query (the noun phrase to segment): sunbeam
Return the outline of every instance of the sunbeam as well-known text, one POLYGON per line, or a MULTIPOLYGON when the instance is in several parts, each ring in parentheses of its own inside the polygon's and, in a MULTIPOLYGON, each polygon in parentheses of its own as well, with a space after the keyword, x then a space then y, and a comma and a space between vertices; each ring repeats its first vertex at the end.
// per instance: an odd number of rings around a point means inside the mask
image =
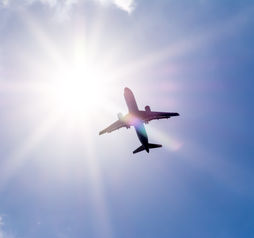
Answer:
POLYGON ((253 176, 253 88, 254 8, 253 1, 187 0, 169 1, 107 0, 0 0, 0 221, 0 238, 71 238, 119 238, 212 237, 249 238, 253 233, 253 176))
POLYGON ((23 166, 27 163, 28 158, 30 158, 30 154, 36 147, 40 145, 40 143, 44 138, 52 129, 57 123, 61 117, 61 115, 57 114, 51 114, 53 115, 48 115, 48 116, 29 137, 29 138, 25 139, 21 146, 11 153, 8 157, 9 158, 5 158, 4 163, 1 164, 0 181, 0 191, 3 190, 8 183, 10 179, 12 179, 16 172, 23 166))
POLYGON ((167 133, 160 131, 161 130, 155 128, 155 127, 150 125, 149 127, 150 137, 156 142, 160 143, 169 150, 171 151, 175 151, 180 150, 183 145, 183 143, 169 135, 171 133, 167 133))

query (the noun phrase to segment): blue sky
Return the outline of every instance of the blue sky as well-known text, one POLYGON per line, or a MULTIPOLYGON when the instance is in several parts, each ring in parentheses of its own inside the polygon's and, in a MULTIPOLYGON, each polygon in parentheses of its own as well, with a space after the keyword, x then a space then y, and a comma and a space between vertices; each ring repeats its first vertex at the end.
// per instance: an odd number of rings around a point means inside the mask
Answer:
POLYGON ((138 237, 156 238, 205 237, 211 238, 254 237, 254 161, 254 111, 253 107, 254 97, 254 5, 253 1, 181 0, 159 1, 141 0, 111 0, 35 1, 1 0, 0 5, 0 231, 0 238, 16 238, 53 237, 57 238, 78 237, 98 238, 111 237, 133 238, 138 237), (127 113, 122 91, 126 85, 133 90, 140 108, 150 105, 152 110, 179 112, 181 116, 170 120, 154 121, 146 126, 150 143, 163 143, 162 149, 152 150, 150 154, 140 153, 132 156, 132 151, 140 145, 134 130, 124 129, 99 137, 98 132, 117 119, 117 112, 127 113))

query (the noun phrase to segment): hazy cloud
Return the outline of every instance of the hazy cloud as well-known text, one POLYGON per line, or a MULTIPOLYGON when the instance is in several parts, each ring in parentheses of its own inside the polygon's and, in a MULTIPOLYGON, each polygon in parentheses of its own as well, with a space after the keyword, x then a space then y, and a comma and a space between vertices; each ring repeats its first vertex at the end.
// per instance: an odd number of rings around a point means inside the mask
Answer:
POLYGON ((113 4, 115 5, 122 10, 126 11, 126 12, 130 13, 134 10, 135 6, 135 0, 96 0, 102 3, 103 4, 113 4))
POLYGON ((0 5, 7 6, 9 2, 9 0, 1 0, 0 3, 0 5))
POLYGON ((15 237, 4 230, 4 225, 3 218, 4 217, 0 216, 0 238, 13 238, 15 237))
POLYGON ((64 20, 67 18, 69 18, 70 10, 71 12, 72 7, 82 1, 80 0, 30 0, 30 4, 32 4, 34 2, 38 2, 38 1, 49 6, 51 8, 55 10, 55 17, 59 20, 64 20))
MULTIPOLYGON (((63 18, 68 16, 70 11, 72 7, 78 4, 89 0, 26 0, 22 1, 18 0, 0 0, 1 5, 6 7, 10 6, 15 3, 17 5, 29 5, 40 2, 42 4, 48 5, 49 7, 54 9, 56 13, 56 15, 63 18)), ((129 13, 130 13, 134 10, 135 6, 135 0, 94 0, 92 1, 98 2, 104 5, 113 4, 119 8, 120 9, 129 13)))
POLYGON ((119 7, 119 8, 128 12, 129 13, 130 13, 134 10, 135 6, 135 4, 134 0, 115 0, 113 1, 115 5, 119 7))

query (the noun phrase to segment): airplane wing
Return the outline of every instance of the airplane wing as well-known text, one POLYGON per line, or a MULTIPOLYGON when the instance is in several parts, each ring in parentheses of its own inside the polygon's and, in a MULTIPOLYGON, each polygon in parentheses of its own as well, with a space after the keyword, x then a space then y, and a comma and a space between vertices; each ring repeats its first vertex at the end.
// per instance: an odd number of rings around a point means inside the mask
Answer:
POLYGON ((105 133, 109 133, 113 131, 117 130, 123 127, 127 127, 125 128, 129 127, 123 122, 124 121, 118 120, 116 121, 108 127, 105 129, 99 132, 99 135, 101 135, 105 133))
POLYGON ((142 115, 142 119, 146 122, 157 119, 157 120, 162 119, 167 119, 171 117, 178 116, 179 116, 179 113, 171 112, 159 112, 149 111, 151 112, 144 111, 140 111, 142 115))

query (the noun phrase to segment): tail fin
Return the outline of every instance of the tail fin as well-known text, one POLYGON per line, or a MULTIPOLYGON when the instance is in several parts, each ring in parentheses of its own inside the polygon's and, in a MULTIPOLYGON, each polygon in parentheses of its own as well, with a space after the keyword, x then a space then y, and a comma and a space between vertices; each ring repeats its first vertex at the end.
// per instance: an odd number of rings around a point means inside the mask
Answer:
MULTIPOLYGON (((146 150, 146 149, 142 144, 141 146, 137 148, 137 149, 133 151, 133 154, 140 152, 144 150, 146 150)), ((163 146, 159 144, 150 144, 149 142, 148 147, 149 145, 149 149, 158 148, 163 146)), ((149 150, 146 151, 149 153, 149 150)))
POLYGON ((140 152, 146 149, 145 148, 142 144, 141 146, 137 148, 137 149, 133 151, 133 154, 140 152))

